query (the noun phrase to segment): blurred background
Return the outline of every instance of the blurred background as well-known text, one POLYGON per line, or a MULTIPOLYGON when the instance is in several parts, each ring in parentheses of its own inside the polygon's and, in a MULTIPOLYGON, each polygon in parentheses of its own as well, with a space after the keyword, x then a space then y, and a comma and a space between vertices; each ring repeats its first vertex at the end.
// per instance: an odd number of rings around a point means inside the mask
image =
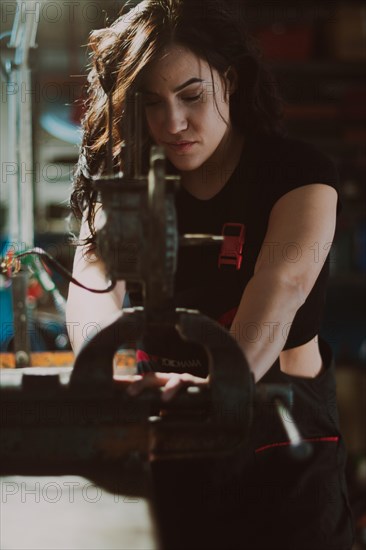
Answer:
MULTIPOLYGON (((335 161, 340 175, 340 192, 343 208, 338 231, 331 253, 331 275, 323 333, 333 348, 337 362, 338 396, 342 425, 349 452, 349 482, 360 538, 365 537, 366 521, 360 495, 366 484, 365 376, 366 372, 365 289, 366 254, 365 177, 366 153, 366 6, 363 0, 296 0, 255 0, 251 1, 227 0, 243 13, 267 64, 271 67, 285 101, 285 111, 290 135, 311 142, 335 161)), ((86 47, 90 30, 104 26, 118 16, 123 0, 43 0, 39 2, 8 0, 1 3, 1 109, 0 256, 14 239, 13 219, 26 217, 25 210, 32 200, 34 217, 25 223, 25 245, 37 244, 50 253, 68 269, 72 268, 73 248, 69 243, 69 231, 65 219, 69 215, 68 202, 81 135, 79 125, 82 114, 88 59, 86 47), (11 46, 11 31, 20 10, 37 19, 35 45, 29 50, 28 83, 23 86, 17 85, 17 49, 11 46), (20 102, 28 115, 28 139, 20 124, 21 142, 14 129, 14 101, 20 102), (19 182, 25 204, 20 201, 17 212, 11 204, 15 178, 19 182), (16 147, 23 147, 22 162, 13 154, 16 147)), ((42 286, 33 267, 28 290, 28 305, 43 330, 42 337, 32 344, 36 350, 68 350, 69 346, 65 333, 60 339, 60 316, 51 293, 42 286)), ((13 336, 11 326, 11 292, 5 277, 0 277, 0 301, 2 320, 0 343, 2 353, 11 350, 13 336)), ((55 270, 48 272, 63 297, 67 296, 67 283, 55 270)))

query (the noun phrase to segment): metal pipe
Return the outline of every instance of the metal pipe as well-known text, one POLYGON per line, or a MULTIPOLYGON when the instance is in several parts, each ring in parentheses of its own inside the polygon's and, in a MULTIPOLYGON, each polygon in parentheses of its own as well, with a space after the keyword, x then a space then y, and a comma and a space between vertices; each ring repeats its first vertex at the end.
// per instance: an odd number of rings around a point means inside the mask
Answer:
POLYGON ((17 6, 14 23, 8 48, 13 51, 13 58, 8 76, 8 141, 9 145, 8 154, 8 159, 11 169, 8 180, 9 188, 9 239, 19 252, 25 248, 33 246, 34 240, 33 187, 33 177, 34 173, 32 147, 32 113, 31 72, 29 68, 29 50, 36 47, 35 38, 39 20, 40 1, 28 0, 26 10, 23 1, 17 0, 17 6))
MULTIPOLYGON (((32 89, 31 72, 29 66, 29 50, 36 47, 35 40, 39 20, 40 2, 33 0, 28 0, 27 5, 22 0, 17 0, 16 11, 13 27, 8 47, 12 55, 12 61, 7 63, 8 141, 7 162, 9 162, 10 173, 7 182, 9 190, 9 234, 10 246, 17 254, 34 245, 34 231, 33 192, 34 174, 32 139, 32 89)), ((14 332, 14 350, 17 367, 30 365, 30 346, 29 327, 27 307, 27 289, 28 273, 20 272, 12 280, 13 302, 14 332)))
POLYGON ((134 176, 137 180, 141 175, 141 163, 142 141, 141 135, 142 129, 142 120, 141 97, 141 93, 136 92, 134 97, 135 117, 134 121, 135 125, 135 132, 134 157, 135 165, 134 176))

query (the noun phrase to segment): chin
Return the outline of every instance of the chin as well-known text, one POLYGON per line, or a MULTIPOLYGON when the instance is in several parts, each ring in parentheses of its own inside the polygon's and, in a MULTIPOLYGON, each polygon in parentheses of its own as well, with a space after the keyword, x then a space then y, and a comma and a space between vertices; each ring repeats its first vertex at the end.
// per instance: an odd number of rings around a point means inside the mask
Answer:
POLYGON ((201 166, 200 164, 196 164, 180 162, 172 162, 175 168, 181 172, 189 172, 193 171, 197 169, 201 166))
POLYGON ((181 171, 192 171, 198 169, 204 163, 200 160, 187 157, 182 156, 178 158, 177 157, 173 157, 169 155, 168 158, 171 163, 175 166, 175 168, 181 171))

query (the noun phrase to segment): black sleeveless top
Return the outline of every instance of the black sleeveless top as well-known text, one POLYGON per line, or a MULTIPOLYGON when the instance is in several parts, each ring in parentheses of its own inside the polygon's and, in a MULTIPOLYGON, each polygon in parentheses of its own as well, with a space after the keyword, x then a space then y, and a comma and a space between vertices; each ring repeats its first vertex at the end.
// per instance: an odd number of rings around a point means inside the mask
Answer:
MULTIPOLYGON (((221 244, 183 247, 179 250, 175 289, 175 306, 195 309, 216 320, 229 329, 234 318, 245 287, 253 275, 256 261, 264 240, 271 210, 278 199, 293 189, 313 183, 327 184, 337 189, 339 179, 333 162, 310 144, 281 136, 258 136, 245 144, 239 163, 225 186, 210 200, 198 200, 181 186, 176 197, 179 233, 210 233, 216 235, 226 234, 232 242, 223 249, 221 244)), ((189 372, 199 375, 205 374, 205 354, 199 345, 182 343, 173 328, 170 334, 147 335, 137 354, 138 363, 140 371, 151 370, 189 372)), ((284 336, 285 350, 304 344, 313 338, 319 331, 321 325, 329 267, 329 256, 313 288, 284 336)), ((302 252, 296 243, 291 242, 291 228, 289 228, 289 243, 282 252, 290 261, 295 261, 302 252)), ((266 243, 264 253, 272 254, 276 243, 266 243)), ((135 297, 131 297, 131 305, 137 305, 135 297)))

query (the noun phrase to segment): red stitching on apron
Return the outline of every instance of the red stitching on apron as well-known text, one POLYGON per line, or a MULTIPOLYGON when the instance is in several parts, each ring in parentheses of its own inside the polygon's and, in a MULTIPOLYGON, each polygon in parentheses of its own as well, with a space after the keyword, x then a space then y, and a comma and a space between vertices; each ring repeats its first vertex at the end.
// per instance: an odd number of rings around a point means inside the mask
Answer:
MULTIPOLYGON (((284 441, 286 442, 279 442, 265 445, 256 449, 255 451, 256 453, 272 448, 279 447, 288 446, 292 443, 288 441, 284 441)), ((336 436, 328 436, 330 437, 326 437, 310 438, 304 439, 304 441, 311 442, 338 442, 340 437, 336 436)))

